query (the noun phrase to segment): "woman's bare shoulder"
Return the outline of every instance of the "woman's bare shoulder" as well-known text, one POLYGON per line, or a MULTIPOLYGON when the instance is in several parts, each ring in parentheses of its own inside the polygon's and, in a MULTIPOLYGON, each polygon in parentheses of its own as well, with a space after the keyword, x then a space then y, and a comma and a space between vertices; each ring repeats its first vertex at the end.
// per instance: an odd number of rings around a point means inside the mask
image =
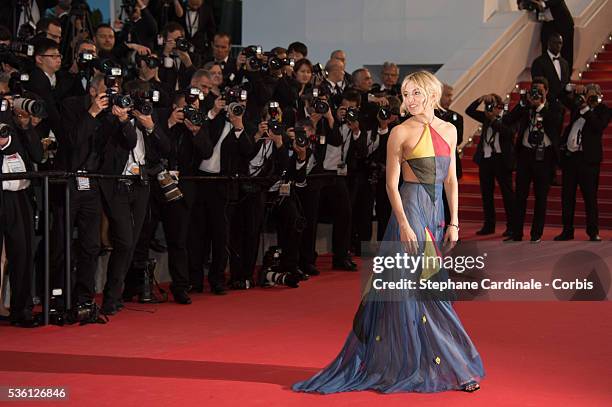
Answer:
POLYGON ((413 120, 407 120, 402 123, 394 127, 391 133, 391 136, 400 137, 410 137, 419 132, 422 131, 422 125, 417 122, 413 120))
POLYGON ((454 124, 441 120, 440 118, 436 129, 443 138, 449 142, 456 142, 457 136, 457 130, 454 124))

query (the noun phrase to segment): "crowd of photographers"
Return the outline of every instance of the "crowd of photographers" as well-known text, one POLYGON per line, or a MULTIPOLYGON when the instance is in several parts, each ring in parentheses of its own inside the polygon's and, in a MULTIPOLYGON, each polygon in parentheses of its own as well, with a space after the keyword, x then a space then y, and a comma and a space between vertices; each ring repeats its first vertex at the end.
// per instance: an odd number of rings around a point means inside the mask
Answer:
MULTIPOLYGON (((191 293, 204 291, 205 268, 210 292, 221 296, 229 289, 282 285, 297 287, 300 282, 318 274, 315 246, 320 215, 332 222, 333 269, 351 271, 357 268, 351 256, 360 254, 360 242, 372 240, 374 211, 381 240, 391 211, 385 188, 386 143, 392 128, 406 118, 400 112, 399 68, 393 63, 384 63, 381 84, 374 84, 370 72, 363 68, 349 74, 345 71, 346 55, 342 50, 333 51, 325 65, 309 62, 307 45, 297 42, 265 52, 258 46, 246 46, 235 58, 231 56, 231 36, 215 30, 211 7, 201 0, 151 2, 123 1, 124 21, 89 28, 86 4, 78 1, 75 8, 55 6, 55 17, 40 17, 30 29, 0 27, 0 143, 2 174, 54 170, 77 175, 68 177, 70 204, 64 205, 64 184, 51 184, 51 286, 63 288, 66 262, 73 264, 71 305, 57 297, 54 310, 71 309, 67 320, 89 322, 122 311, 125 301, 150 300, 154 266, 148 248, 159 244, 155 233, 161 223, 165 239, 173 298, 178 304, 191 304, 191 293), (255 267, 262 232, 270 213, 275 220, 278 245, 267 250, 262 270, 256 276, 255 267), (95 304, 95 276, 101 252, 109 255, 101 309, 95 304), (64 259, 64 233, 74 236, 74 259, 64 259), (231 278, 226 283, 225 270, 228 264, 231 278)), ((485 95, 469 107, 467 114, 483 123, 483 136, 477 150, 486 214, 490 214, 494 178, 500 182, 510 216, 508 235, 519 240, 523 221, 517 208, 523 207, 531 178, 540 183, 566 144, 574 146, 573 129, 562 143, 560 113, 544 79, 536 78, 532 89, 515 110, 503 116, 503 103, 497 95, 485 95), (516 195, 510 177, 518 161, 516 195), (523 142, 512 141, 517 129, 523 142), (484 101, 485 112, 476 109, 484 101)), ((0 217, 11 290, 10 323, 28 328, 39 324, 32 314, 32 284, 34 265, 42 262, 41 249, 32 245, 42 208, 30 180, 7 180, 2 183, 0 217)), ((605 109, 590 88, 578 104, 583 88, 574 88, 571 107, 583 117, 584 150, 587 154, 587 128, 604 131, 597 112, 605 109)), ((458 145, 462 142, 463 117, 449 109, 453 88, 445 87, 439 116, 458 127, 458 145)), ((532 238, 540 236, 543 223, 532 228, 532 238)), ((494 207, 492 223, 485 224, 483 234, 494 227, 494 207)))

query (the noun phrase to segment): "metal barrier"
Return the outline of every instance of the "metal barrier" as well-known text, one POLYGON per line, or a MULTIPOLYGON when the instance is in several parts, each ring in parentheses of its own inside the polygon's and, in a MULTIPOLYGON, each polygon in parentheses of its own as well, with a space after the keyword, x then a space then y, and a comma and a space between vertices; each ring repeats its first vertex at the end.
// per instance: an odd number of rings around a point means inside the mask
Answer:
MULTIPOLYGON (((65 214, 64 225, 65 287, 65 303, 68 310, 72 307, 71 278, 71 254, 72 232, 70 213, 70 185, 68 179, 75 177, 81 177, 101 179, 125 179, 142 180, 139 176, 114 175, 90 173, 77 173, 57 171, 42 171, 38 172, 26 172, 7 174, 0 174, 0 182, 12 180, 42 180, 43 196, 43 206, 42 211, 44 215, 43 230, 44 265, 43 287, 44 291, 42 300, 43 312, 43 325, 49 325, 50 287, 50 249, 49 240, 50 234, 49 213, 49 187, 50 181, 61 181, 64 185, 65 214)), ((273 183, 283 178, 277 176, 263 177, 236 176, 181 176, 180 180, 199 181, 225 181, 253 183, 273 183)), ((306 179, 334 178, 339 175, 332 173, 319 173, 308 175, 306 179)), ((0 187, 0 210, 1 212, 4 191, 0 187)))

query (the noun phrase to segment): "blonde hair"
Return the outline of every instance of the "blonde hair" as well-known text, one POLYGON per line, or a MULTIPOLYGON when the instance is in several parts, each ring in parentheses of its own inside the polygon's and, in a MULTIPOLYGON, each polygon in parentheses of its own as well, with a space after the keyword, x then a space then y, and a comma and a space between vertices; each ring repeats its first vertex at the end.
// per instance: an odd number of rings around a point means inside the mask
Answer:
POLYGON ((418 71, 410 74, 405 77, 401 85, 402 97, 401 109, 402 114, 409 112, 406 106, 406 97, 404 96, 404 92, 409 82, 414 83, 424 91, 426 98, 425 103, 426 107, 432 100, 434 109, 445 110, 441 107, 440 102, 443 89, 443 85, 435 75, 427 71, 418 71))

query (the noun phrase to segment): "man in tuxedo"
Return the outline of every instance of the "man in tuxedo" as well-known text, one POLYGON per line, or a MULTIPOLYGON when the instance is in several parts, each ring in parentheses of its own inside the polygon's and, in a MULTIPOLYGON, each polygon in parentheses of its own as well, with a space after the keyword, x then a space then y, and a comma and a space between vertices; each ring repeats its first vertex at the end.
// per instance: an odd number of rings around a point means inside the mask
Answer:
POLYGON ((534 215, 530 233, 532 242, 536 243, 541 241, 545 222, 548 195, 551 179, 550 175, 553 167, 559 156, 560 135, 563 121, 562 110, 558 102, 547 100, 548 86, 547 78, 537 77, 532 80, 531 88, 524 99, 510 112, 501 119, 505 125, 514 126, 518 131, 518 136, 516 141, 517 163, 516 188, 516 211, 513 219, 512 236, 505 240, 522 241, 527 202, 531 183, 534 183, 535 204, 534 215))
MULTIPOLYGON (((34 236, 31 200, 27 190, 30 186, 30 180, 1 181, 0 202, 0 254, 4 250, 8 261, 7 268, 10 284, 10 321, 12 325, 29 328, 39 326, 32 314, 33 305, 31 292, 33 273, 33 242, 34 236)), ((28 112, 16 107, 12 111, 0 112, 0 126, 3 134, 0 138, 0 173, 4 174, 34 171, 33 163, 41 161, 43 152, 39 137, 33 126, 35 119, 28 112)), ((3 72, 0 76, 0 93, 4 94, 8 93, 8 82, 10 77, 3 72)), ((6 96, 11 102, 13 98, 6 96)))
POLYGON ((185 38, 185 33, 183 27, 179 24, 175 22, 169 22, 164 28, 162 32, 164 43, 161 53, 162 64, 159 69, 159 76, 161 81, 166 84, 174 90, 185 89, 188 85, 192 75, 196 70, 191 57, 188 51, 181 51, 176 48, 176 41, 185 38))
POLYGON ((119 43, 137 43, 152 49, 155 45, 158 28, 155 19, 147 7, 143 4, 142 0, 137 0, 135 6, 130 11, 129 20, 124 24, 122 29, 118 36, 119 43))
POLYGON ((538 21, 542 21, 541 36, 541 43, 542 53, 545 55, 550 36, 555 33, 560 33, 565 40, 561 52, 563 58, 568 62, 570 77, 573 69, 574 28, 574 23, 573 18, 566 4, 565 0, 517 0, 520 9, 523 9, 530 4, 536 10, 538 21))
MULTIPOLYGON (((217 295, 226 295, 225 278, 224 273, 228 260, 228 234, 231 223, 234 204, 238 196, 237 184, 225 180, 221 181, 200 182, 194 208, 188 245, 190 276, 194 290, 202 292, 203 288, 203 270, 206 239, 204 231, 210 235, 212 242, 212 261, 208 275, 211 291, 217 295)), ((253 131, 247 128, 242 115, 234 114, 224 100, 220 97, 215 100, 213 108, 209 110, 207 116, 210 121, 209 125, 211 142, 214 147, 211 154, 203 157, 198 166, 198 175, 207 177, 216 176, 247 175, 248 160, 253 148, 253 131)), ((240 102, 244 109, 246 102, 240 102)))
POLYGON ((515 210, 514 195, 512 180, 512 174, 515 164, 513 140, 514 132, 513 128, 503 123, 501 119, 504 109, 502 98, 496 94, 484 95, 473 102, 465 111, 468 116, 482 124, 482 129, 479 141, 473 159, 479 167, 479 176, 484 215, 484 226, 475 234, 480 235, 487 235, 495 233, 495 227, 496 221, 495 216, 494 193, 496 179, 502 193, 503 200, 506 217, 506 229, 502 236, 507 237, 511 236, 513 224, 512 219, 515 210), (484 102, 484 111, 477 109, 484 102))
MULTIPOLYGON (((112 115, 108 115, 98 131, 104 142, 101 148, 102 159, 100 169, 102 174, 132 176, 127 179, 101 179, 99 182, 102 193, 103 203, 109 221, 113 250, 109 258, 102 310, 106 315, 113 315, 123 308, 121 298, 123 285, 140 233, 145 218, 149 194, 148 183, 141 181, 146 177, 145 172, 152 159, 151 154, 158 151, 167 152, 170 147, 168 140, 162 127, 153 121, 153 117, 129 108, 122 108, 114 104, 111 109, 112 115)), ((128 83, 125 88, 129 91, 145 90, 142 84, 132 86, 128 83)))
MULTIPOLYGON (((346 67, 346 55, 345 51, 341 50, 336 50, 332 52, 330 56, 330 60, 332 59, 336 59, 342 62, 345 67, 346 67)), ((349 87, 352 86, 352 79, 353 79, 351 74, 345 71, 344 72, 344 78, 345 86, 349 87)))
POLYGON ((561 51, 564 41, 563 37, 557 33, 553 33, 549 36, 547 49, 546 53, 536 58, 533 62, 531 68, 531 74, 532 78, 539 77, 545 77, 549 84, 550 89, 547 98, 553 101, 558 100, 562 97, 562 93, 570 80, 571 71, 567 61, 561 56, 561 51))
POLYGON ((20 27, 25 24, 29 26, 33 34, 36 26, 36 25, 45 14, 47 10, 54 7, 58 4, 58 0, 7 0, 0 2, 0 25, 6 26, 16 36, 20 27))
POLYGON ((612 111, 608 106, 601 102, 602 93, 599 85, 590 84, 585 87, 578 84, 572 99, 573 105, 570 124, 566 127, 561 144, 562 153, 561 157, 562 179, 562 206, 563 230, 561 234, 555 237, 556 241, 572 240, 574 236, 574 214, 576 202, 576 189, 579 184, 584 200, 586 213, 587 233, 591 241, 600 241, 598 222, 598 208, 597 195, 599 183, 600 166, 603 156, 602 142, 603 132, 611 119, 612 111))
POLYGON ((50 17, 45 17, 40 20, 36 26, 36 30, 37 36, 44 37, 52 40, 59 44, 61 43, 62 39, 62 29, 60 20, 56 18, 50 17))
POLYGON ((195 52, 199 57, 201 61, 210 55, 210 43, 217 30, 212 8, 208 1, 200 0, 188 0, 186 9, 183 16, 179 21, 185 30, 186 38, 192 43, 195 48, 195 52))
POLYGON ((338 108, 341 102, 343 93, 347 86, 345 79, 344 63, 338 59, 331 59, 326 63, 325 70, 328 72, 325 80, 324 86, 328 88, 329 99, 331 106, 334 111, 338 108))
POLYGON ((231 44, 231 36, 226 33, 216 33, 213 38, 212 57, 205 60, 204 62, 215 62, 221 66, 223 73, 224 83, 228 84, 236 82, 238 73, 243 67, 244 64, 239 64, 234 58, 230 58, 231 44))
POLYGON ((399 67, 395 63, 386 61, 383 65, 382 72, 382 84, 374 84, 371 92, 377 95, 392 96, 399 96, 401 93, 399 81, 399 67))

